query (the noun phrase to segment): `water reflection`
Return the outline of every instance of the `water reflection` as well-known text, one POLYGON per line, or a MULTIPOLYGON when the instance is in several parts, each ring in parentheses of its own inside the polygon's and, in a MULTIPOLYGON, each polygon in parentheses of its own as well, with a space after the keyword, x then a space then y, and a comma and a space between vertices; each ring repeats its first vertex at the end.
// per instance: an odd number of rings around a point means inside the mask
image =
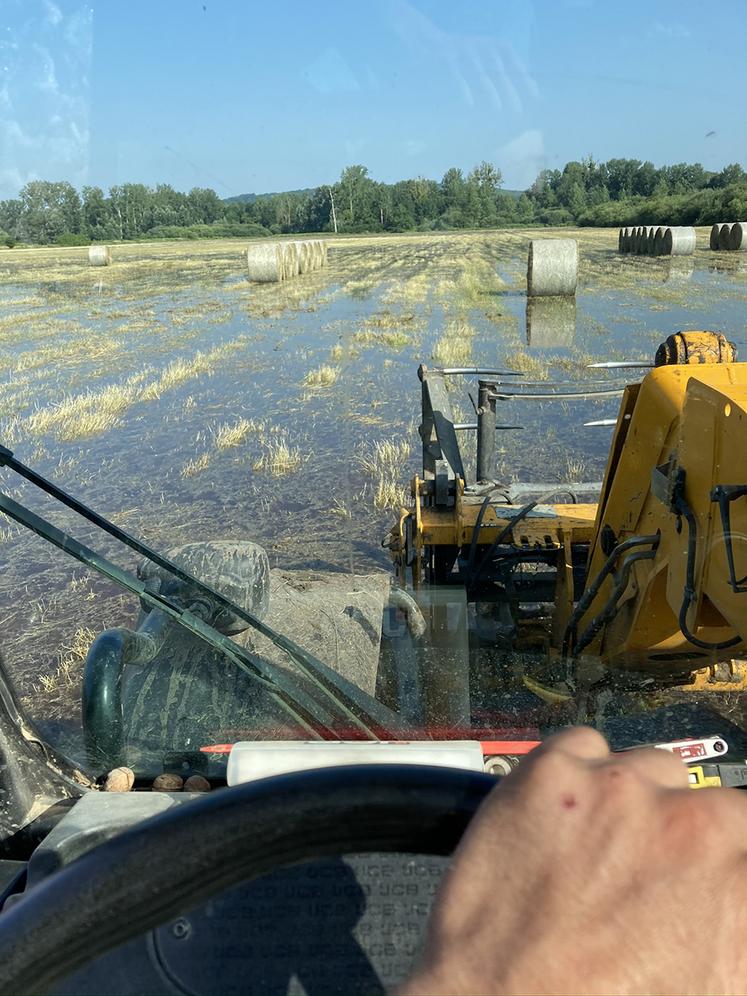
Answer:
POLYGON ((677 285, 686 283, 690 281, 694 272, 694 260, 690 257, 673 257, 666 260, 667 264, 664 271, 664 283, 677 285))
POLYGON ((568 347, 573 345, 576 331, 576 300, 572 297, 556 297, 538 298, 527 298, 526 311, 526 330, 527 344, 532 347, 541 348, 568 347))
POLYGON ((715 256, 709 267, 710 272, 722 273, 734 276, 747 274, 747 254, 742 252, 731 255, 715 256))

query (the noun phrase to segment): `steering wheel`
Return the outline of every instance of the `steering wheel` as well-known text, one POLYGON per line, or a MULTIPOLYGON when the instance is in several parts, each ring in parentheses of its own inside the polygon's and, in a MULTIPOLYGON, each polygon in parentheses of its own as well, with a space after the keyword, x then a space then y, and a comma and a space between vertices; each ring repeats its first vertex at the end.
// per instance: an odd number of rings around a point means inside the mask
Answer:
POLYGON ((478 807, 498 780, 493 776, 455 769, 409 765, 367 765, 322 769, 268 778, 206 795, 139 824, 91 850, 37 886, 0 917, 0 996, 41 992, 101 954, 235 885, 288 865, 347 853, 392 852, 445 856, 452 852, 478 807))

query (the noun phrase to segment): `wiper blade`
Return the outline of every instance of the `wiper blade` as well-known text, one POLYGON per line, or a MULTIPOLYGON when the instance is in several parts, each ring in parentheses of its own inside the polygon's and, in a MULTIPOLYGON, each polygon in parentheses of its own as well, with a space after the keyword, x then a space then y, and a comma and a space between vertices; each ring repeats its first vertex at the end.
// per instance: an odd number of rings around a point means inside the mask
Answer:
MULTIPOLYGON (((0 445, 0 465, 5 465, 116 539, 207 596, 222 608, 236 615, 267 638, 291 657, 305 676, 325 697, 347 726, 346 731, 355 730, 372 739, 388 739, 409 734, 395 713, 288 638, 274 630, 252 613, 238 605, 167 558, 130 535, 16 459, 10 450, 0 445)), ((291 701, 299 706, 306 700, 302 710, 328 734, 339 739, 339 734, 328 727, 329 717, 321 717, 318 704, 299 689, 277 668, 241 647, 194 614, 177 605, 171 600, 149 590, 143 582, 0 492, 0 510, 85 565, 93 568, 163 612, 257 678, 276 687, 276 692, 282 695, 286 709, 291 701)), ((309 730, 308 722, 300 724, 309 730)), ((301 716, 293 716, 299 723, 301 716)))

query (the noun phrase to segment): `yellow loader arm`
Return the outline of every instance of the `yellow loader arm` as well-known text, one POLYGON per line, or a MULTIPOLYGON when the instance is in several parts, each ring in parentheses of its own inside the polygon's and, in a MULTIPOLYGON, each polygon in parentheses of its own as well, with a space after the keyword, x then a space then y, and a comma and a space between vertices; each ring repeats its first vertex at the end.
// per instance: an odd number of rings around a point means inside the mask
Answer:
POLYGON ((716 333, 679 333, 667 354, 675 360, 651 371, 640 384, 628 387, 623 398, 600 497, 589 560, 586 593, 604 567, 612 548, 634 536, 658 536, 656 543, 621 557, 574 625, 573 651, 597 654, 609 665, 662 673, 688 671, 744 652, 747 633, 747 364, 727 362, 734 354, 716 333), (633 560, 624 579, 619 576, 628 559, 647 549, 654 555, 633 560))

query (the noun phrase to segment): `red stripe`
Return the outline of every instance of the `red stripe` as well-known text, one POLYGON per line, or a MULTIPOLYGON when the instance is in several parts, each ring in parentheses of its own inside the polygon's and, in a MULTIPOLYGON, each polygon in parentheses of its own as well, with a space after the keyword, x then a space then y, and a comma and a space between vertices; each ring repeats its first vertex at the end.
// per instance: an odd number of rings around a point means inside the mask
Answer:
POLYGON ((498 740, 494 741, 481 741, 482 753, 487 756, 494 755, 523 755, 527 754, 540 745, 541 741, 507 741, 498 740))

